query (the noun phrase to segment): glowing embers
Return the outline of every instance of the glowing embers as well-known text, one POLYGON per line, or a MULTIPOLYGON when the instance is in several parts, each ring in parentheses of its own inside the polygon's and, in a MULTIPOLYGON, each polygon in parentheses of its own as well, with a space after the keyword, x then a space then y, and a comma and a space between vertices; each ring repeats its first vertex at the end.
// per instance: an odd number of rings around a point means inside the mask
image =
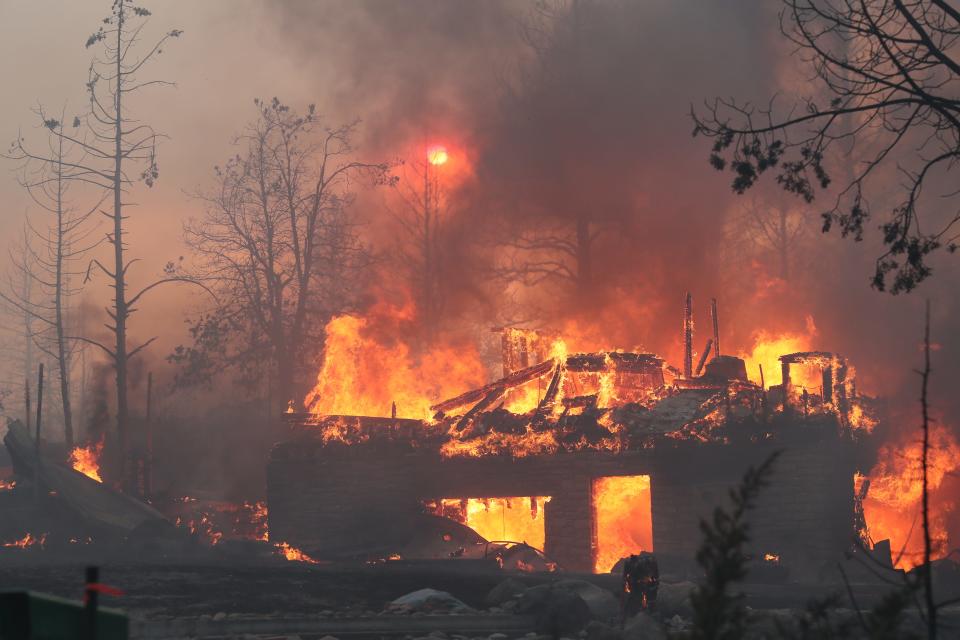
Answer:
POLYGON ((13 541, 0 543, 0 546, 7 548, 17 548, 24 549, 35 546, 39 546, 42 549, 45 544, 47 536, 47 533, 40 534, 37 538, 30 533, 26 533, 22 538, 13 541))
POLYGON ((445 499, 440 500, 435 511, 436 515, 447 517, 466 525, 488 541, 497 542, 522 542, 539 550, 543 550, 545 540, 544 511, 545 504, 550 501, 550 497, 540 496, 536 497, 516 497, 445 499))
POLYGON ((319 564, 321 562, 311 557, 298 548, 292 546, 285 542, 275 543, 275 546, 279 553, 284 556, 286 560, 293 562, 300 562, 312 564, 319 564))
POLYGON ((644 551, 653 551, 650 481, 650 475, 618 476, 596 478, 593 484, 593 503, 595 530, 594 571, 598 573, 608 573, 621 558, 644 551))

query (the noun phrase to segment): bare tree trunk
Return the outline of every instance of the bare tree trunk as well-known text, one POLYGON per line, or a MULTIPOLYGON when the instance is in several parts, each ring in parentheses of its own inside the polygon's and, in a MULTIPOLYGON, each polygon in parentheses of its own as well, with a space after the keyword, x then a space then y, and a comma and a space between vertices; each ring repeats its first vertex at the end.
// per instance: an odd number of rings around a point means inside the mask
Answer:
POLYGON ((65 232, 64 225, 63 194, 63 137, 58 137, 57 192, 56 209, 57 223, 54 300, 55 312, 55 326, 57 342, 57 356, 59 371, 61 399, 63 411, 65 444, 68 448, 72 449, 74 445, 74 436, 70 398, 68 357, 65 334, 63 304, 64 291, 63 272, 65 232))
POLYGON ((921 395, 922 417, 922 515, 924 542, 924 557, 923 574, 925 603, 927 611, 928 637, 933 640, 937 637, 937 607, 934 601, 932 574, 932 549, 929 516, 928 465, 929 443, 929 423, 928 384, 931 371, 930 354, 930 304, 928 299, 926 303, 924 339, 924 367, 921 373, 922 379, 921 395))
POLYGON ((433 275, 434 264, 432 227, 433 223, 430 196, 430 182, 429 177, 430 163, 428 159, 424 163, 424 170, 423 255, 424 262, 423 271, 423 278, 422 307, 423 323, 428 341, 433 336, 435 320, 433 310, 434 303, 433 296, 433 275))
POLYGON ((790 277, 789 254, 789 247, 790 241, 787 222, 787 210, 781 209, 779 213, 779 239, 780 245, 779 249, 780 269, 780 276, 784 281, 788 281, 790 277))
POLYGON ((117 391, 117 429, 121 461, 120 466, 120 476, 123 486, 129 487, 128 468, 128 411, 126 322, 128 314, 125 297, 125 267, 123 258, 122 171, 123 148, 122 85, 121 79, 123 74, 121 60, 123 24, 125 16, 123 8, 124 0, 119 0, 121 9, 118 13, 116 71, 118 77, 115 99, 114 167, 113 184, 114 208, 113 214, 114 274, 115 306, 113 316, 116 342, 114 357, 117 391))
MULTIPOLYGON (((26 412, 25 421, 29 431, 32 419, 31 415, 29 392, 29 381, 32 376, 33 360, 33 317, 29 309, 24 307, 24 378, 26 380, 25 391, 26 412)), ((24 254, 24 266, 22 296, 23 300, 29 301, 32 290, 32 279, 28 261, 30 259, 28 247, 24 254)))

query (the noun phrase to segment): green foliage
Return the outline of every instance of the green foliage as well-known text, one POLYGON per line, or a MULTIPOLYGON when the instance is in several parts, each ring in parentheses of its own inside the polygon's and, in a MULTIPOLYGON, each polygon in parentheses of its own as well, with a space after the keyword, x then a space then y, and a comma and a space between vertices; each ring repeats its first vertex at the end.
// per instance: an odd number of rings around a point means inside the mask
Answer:
POLYGON ((747 557, 744 546, 750 539, 750 528, 745 516, 753 509, 760 491, 766 486, 779 453, 774 453, 758 467, 749 468, 738 487, 729 491, 733 509, 728 511, 721 507, 716 508, 710 521, 702 520, 700 526, 704 538, 695 558, 705 573, 704 581, 691 593, 691 603, 694 610, 691 637, 695 640, 739 640, 746 632, 746 613, 742 594, 729 592, 732 585, 747 576, 747 557))

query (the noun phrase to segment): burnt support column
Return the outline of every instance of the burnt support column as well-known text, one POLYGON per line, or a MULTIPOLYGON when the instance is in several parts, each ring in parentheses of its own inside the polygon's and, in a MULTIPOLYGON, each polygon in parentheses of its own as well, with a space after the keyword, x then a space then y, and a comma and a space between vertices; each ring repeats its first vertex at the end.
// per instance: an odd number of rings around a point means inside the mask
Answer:
POLYGON ((563 481, 545 507, 545 555, 555 561, 564 569, 571 571, 591 572, 593 570, 594 550, 592 491, 592 483, 589 477, 578 475, 563 481))
POLYGON ((834 385, 838 408, 845 422, 848 419, 849 405, 847 394, 847 380, 848 368, 845 362, 836 367, 836 377, 834 385))
POLYGON ((822 387, 823 403, 833 403, 833 370, 832 365, 822 368, 822 387))
POLYGON ((782 385, 783 397, 783 411, 785 412, 789 411, 790 407, 791 378, 790 377, 790 363, 785 361, 781 360, 782 385))
POLYGON ((714 297, 711 301, 711 312, 713 328, 713 337, 714 357, 719 358, 720 354, 719 327, 717 301, 714 297))

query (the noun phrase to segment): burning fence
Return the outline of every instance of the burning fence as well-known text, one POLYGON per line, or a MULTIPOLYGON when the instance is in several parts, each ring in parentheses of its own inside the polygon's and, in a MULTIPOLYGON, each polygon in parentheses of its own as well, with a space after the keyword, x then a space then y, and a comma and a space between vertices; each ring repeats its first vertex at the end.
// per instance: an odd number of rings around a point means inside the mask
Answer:
POLYGON ((854 539, 854 474, 864 466, 866 445, 880 417, 875 402, 857 390, 854 370, 841 355, 810 350, 779 355, 780 384, 757 384, 749 379, 743 359, 719 353, 718 330, 697 363, 693 363, 692 318, 685 320, 686 361, 682 372, 652 353, 611 350, 570 354, 563 339, 542 332, 502 329, 503 378, 424 408, 420 399, 411 418, 397 417, 396 402, 379 396, 380 417, 350 411, 372 406, 323 397, 333 389, 323 374, 345 363, 325 364, 308 414, 286 414, 295 435, 273 449, 267 475, 270 529, 311 554, 336 557, 359 556, 372 550, 386 558, 418 535, 418 519, 427 511, 470 526, 488 540, 505 536, 541 549, 566 569, 607 572, 622 556, 651 549, 667 562, 687 563, 699 543, 698 520, 721 501, 747 465, 783 448, 776 477, 757 511, 754 527, 755 556, 761 558, 773 548, 783 565, 815 570, 837 560, 854 539))

